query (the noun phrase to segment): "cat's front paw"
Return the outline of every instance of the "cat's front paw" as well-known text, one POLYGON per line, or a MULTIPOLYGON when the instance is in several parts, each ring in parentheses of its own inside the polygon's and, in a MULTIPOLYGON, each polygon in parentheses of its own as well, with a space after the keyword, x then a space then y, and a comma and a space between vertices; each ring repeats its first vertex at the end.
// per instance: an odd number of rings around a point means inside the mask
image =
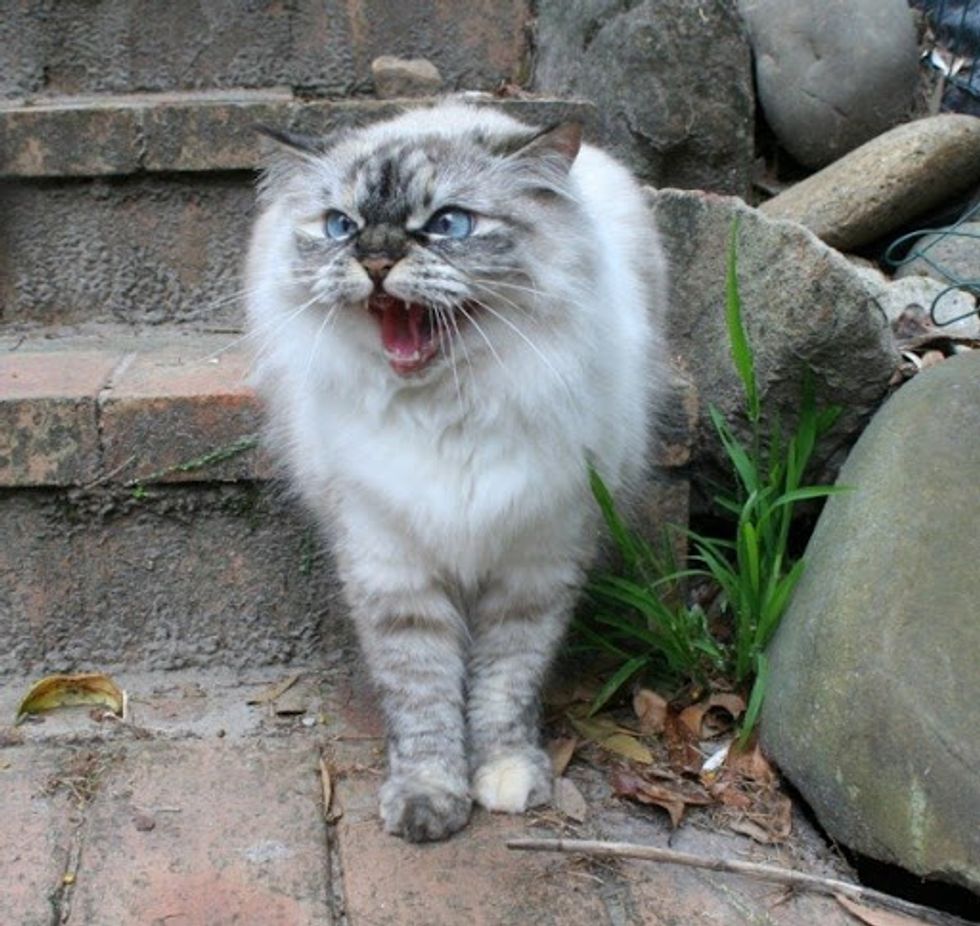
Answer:
POLYGON ((547 803, 551 796, 553 779, 551 762, 546 752, 538 747, 529 746, 524 749, 495 756, 484 763, 476 770, 473 780, 474 798, 487 810, 510 813, 522 813, 530 807, 547 803))
POLYGON ((448 787, 407 777, 392 777, 382 786, 380 797, 380 812, 386 832, 400 836, 411 842, 442 841, 465 826, 469 819, 472 803, 464 785, 458 788, 448 787))

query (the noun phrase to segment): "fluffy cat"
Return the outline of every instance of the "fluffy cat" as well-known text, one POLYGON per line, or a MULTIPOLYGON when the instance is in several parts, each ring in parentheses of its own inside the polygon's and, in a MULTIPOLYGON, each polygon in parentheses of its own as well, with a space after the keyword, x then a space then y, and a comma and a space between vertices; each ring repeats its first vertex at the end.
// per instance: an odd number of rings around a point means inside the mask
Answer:
POLYGON ((640 190, 624 167, 581 140, 577 124, 536 130, 490 108, 451 101, 317 141, 276 133, 281 145, 260 186, 261 209, 246 265, 250 333, 260 342, 256 379, 293 482, 331 541, 345 595, 387 722, 389 771, 379 802, 385 830, 414 841, 443 839, 466 824, 473 800, 492 811, 520 812, 549 798, 553 776, 537 730, 538 693, 596 549, 599 526, 586 469, 591 460, 615 492, 638 482, 647 459, 649 414, 663 383, 659 320, 665 301, 665 269, 659 242, 640 190))

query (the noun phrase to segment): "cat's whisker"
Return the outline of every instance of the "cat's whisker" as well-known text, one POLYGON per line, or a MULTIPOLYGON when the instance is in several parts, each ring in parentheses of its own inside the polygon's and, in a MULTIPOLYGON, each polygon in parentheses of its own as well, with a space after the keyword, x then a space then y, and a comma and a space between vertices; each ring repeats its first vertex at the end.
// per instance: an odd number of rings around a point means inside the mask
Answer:
POLYGON ((285 318, 275 318, 265 322, 254 324, 245 332, 218 349, 193 362, 198 364, 212 362, 228 351, 246 342, 262 339, 275 335, 288 323, 321 298, 319 294, 307 302, 302 304, 285 318))
POLYGON ((304 375, 304 384, 309 382, 310 375, 312 370, 318 349, 320 339, 329 322, 331 322, 337 311, 337 307, 335 304, 325 313, 322 321, 315 335, 304 375))
POLYGON ((457 306, 457 310, 463 315, 479 334, 487 345, 490 352, 503 371, 507 373, 507 368, 500 357, 489 338, 472 314, 468 313, 464 305, 461 304, 457 306))
POLYGON ((575 401, 574 393, 563 376, 554 366, 547 357, 520 328, 504 315, 496 310, 491 306, 477 299, 472 300, 513 331, 520 339, 524 341, 527 345, 538 358, 555 377, 564 388, 570 397, 575 401))
POLYGON ((449 328, 449 322, 446 308, 433 303, 432 308, 436 316, 440 352, 445 356, 447 343, 450 363, 453 379, 461 416, 465 413, 455 357, 454 337, 449 328))
POLYGON ((544 295, 543 291, 533 287, 523 286, 519 284, 511 283, 505 280, 476 277, 471 277, 467 277, 470 282, 487 285, 500 286, 538 296, 544 295))

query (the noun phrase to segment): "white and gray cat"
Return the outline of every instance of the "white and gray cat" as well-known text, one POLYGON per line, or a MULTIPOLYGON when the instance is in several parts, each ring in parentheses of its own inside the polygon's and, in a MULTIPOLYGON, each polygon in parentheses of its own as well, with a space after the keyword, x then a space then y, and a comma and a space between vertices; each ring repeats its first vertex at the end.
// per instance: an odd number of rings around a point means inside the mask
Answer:
POLYGON ((363 651, 380 694, 387 725, 389 773, 380 795, 384 828, 413 841, 442 839, 467 824, 473 799, 489 810, 518 813, 549 798, 553 776, 537 730, 539 687, 560 642, 596 546, 599 526, 586 468, 591 460, 615 492, 639 480, 647 460, 649 412, 664 384, 660 321, 666 295, 662 251, 640 189, 622 165, 582 141, 576 124, 536 130, 491 109, 452 101, 318 141, 286 135, 260 186, 261 209, 247 261, 248 325, 259 343, 257 382, 295 486, 328 535, 363 651))

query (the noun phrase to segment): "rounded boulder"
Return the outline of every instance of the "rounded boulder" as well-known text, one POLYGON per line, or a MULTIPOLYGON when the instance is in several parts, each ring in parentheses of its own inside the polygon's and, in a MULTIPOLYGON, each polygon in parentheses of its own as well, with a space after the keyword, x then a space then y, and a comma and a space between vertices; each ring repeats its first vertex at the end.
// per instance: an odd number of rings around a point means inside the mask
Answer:
POLYGON ((980 892, 980 706, 980 351, 951 358, 916 377, 883 405, 853 449, 838 479, 848 490, 829 499, 807 548, 805 571, 770 650, 770 677, 762 721, 762 744, 835 839, 868 856, 900 865, 920 876, 951 881, 980 892))
POLYGON ((822 0, 739 0, 739 10, 747 26, 754 55, 758 96, 767 121, 784 147, 801 163, 812 168, 820 168, 907 118, 913 107, 918 77, 918 47, 914 17, 905 0, 822 0))

